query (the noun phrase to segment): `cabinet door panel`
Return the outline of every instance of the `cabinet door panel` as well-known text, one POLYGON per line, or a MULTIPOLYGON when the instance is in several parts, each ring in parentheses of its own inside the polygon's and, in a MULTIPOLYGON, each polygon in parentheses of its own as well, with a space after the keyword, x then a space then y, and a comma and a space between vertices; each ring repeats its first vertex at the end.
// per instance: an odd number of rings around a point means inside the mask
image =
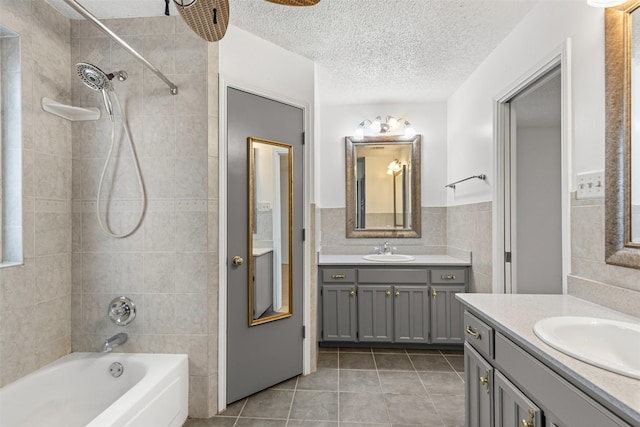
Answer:
POLYGON ((376 286, 358 285, 358 337, 359 341, 365 341, 388 342, 392 341, 393 303, 391 286, 376 286))
POLYGON ((455 293, 465 293, 465 286, 450 286, 442 285, 440 286, 431 286, 431 326, 431 343, 460 344, 464 342, 463 327, 463 306, 455 297, 455 293))
POLYGON ((492 366, 465 341, 464 348, 465 376, 465 413, 466 427, 493 427, 493 381, 494 371, 492 366))
POLYGON ((497 370, 494 374, 494 407, 495 427, 512 427, 517 426, 538 427, 542 427, 542 411, 497 370))
POLYGON ((328 341, 356 341, 356 293, 355 286, 343 285, 330 285, 324 284, 322 290, 323 340, 328 341))
POLYGON ((429 310, 428 287, 424 286, 394 286, 393 290, 394 294, 394 337, 396 342, 427 343, 429 339, 429 310))

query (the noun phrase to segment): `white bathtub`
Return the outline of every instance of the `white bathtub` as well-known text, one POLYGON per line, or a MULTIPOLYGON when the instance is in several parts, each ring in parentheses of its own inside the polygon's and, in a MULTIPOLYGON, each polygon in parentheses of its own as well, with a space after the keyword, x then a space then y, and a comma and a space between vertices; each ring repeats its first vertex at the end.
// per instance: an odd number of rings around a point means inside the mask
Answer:
POLYGON ((188 360, 186 355, 108 353, 72 353, 0 389, 0 427, 124 427, 181 427, 187 418, 188 398, 188 360), (124 367, 122 376, 116 378, 109 373, 109 366, 116 361, 124 367))

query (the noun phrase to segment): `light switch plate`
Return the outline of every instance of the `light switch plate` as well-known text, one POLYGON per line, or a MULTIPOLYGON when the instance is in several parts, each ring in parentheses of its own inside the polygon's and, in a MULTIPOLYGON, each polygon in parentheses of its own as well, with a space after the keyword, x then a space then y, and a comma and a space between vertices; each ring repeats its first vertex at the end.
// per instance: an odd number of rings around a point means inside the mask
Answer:
POLYGON ((577 199, 585 199, 604 198, 605 185, 604 176, 604 170, 599 171, 595 171, 579 173, 577 176, 577 199))
POLYGON ((269 201, 259 201, 257 205, 258 211, 267 211, 271 209, 271 205, 269 201))

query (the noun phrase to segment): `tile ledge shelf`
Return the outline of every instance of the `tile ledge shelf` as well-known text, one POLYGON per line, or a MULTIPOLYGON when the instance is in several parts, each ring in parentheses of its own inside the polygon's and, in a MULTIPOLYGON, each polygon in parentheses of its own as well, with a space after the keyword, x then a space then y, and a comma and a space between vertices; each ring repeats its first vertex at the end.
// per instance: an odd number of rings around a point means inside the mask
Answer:
POLYGON ((99 109, 94 107, 87 108, 81 107, 77 107, 60 103, 44 96, 41 101, 42 110, 71 121, 83 121, 96 120, 100 119, 101 113, 99 109))

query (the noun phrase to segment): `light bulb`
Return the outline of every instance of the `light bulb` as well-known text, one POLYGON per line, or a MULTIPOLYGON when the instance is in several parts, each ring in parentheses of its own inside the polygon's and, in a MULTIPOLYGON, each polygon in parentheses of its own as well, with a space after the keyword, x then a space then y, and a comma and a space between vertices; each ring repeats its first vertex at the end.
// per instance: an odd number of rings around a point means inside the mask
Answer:
POLYGON ((364 134, 364 128, 362 127, 358 127, 354 132, 354 137, 358 139, 359 139, 363 138, 364 134))
POLYGON ((370 127, 371 130, 376 133, 379 133, 381 129, 381 117, 379 116, 377 116, 371 124, 370 127))
POLYGON ((405 125, 404 134, 405 136, 411 138, 416 135, 416 132, 410 123, 405 121, 405 125))

